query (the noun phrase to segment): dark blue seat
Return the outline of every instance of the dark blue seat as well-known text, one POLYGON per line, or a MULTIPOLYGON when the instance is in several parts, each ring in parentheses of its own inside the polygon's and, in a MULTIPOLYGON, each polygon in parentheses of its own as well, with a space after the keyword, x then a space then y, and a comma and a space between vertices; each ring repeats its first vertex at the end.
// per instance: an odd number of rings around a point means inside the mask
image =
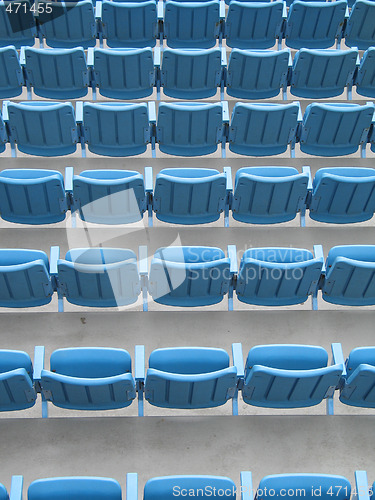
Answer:
POLYGON ((30 0, 21 0, 17 3, 6 1, 0 2, 0 47, 5 47, 12 45, 18 49, 24 45, 33 46, 35 42, 35 38, 37 34, 36 22, 31 9, 32 6, 30 0))
POLYGON ((375 47, 369 47, 363 55, 361 60, 360 65, 356 74, 355 82, 356 88, 357 93, 366 97, 375 98, 375 47))
POLYGON ((350 47, 356 47, 361 50, 365 50, 375 45, 375 31, 374 27, 375 9, 375 2, 370 0, 357 0, 354 4, 345 27, 345 44, 350 47))
MULTIPOLYGON (((29 355, 22 351, 0 349, 0 411, 7 411, 27 409, 34 406, 37 396, 33 384, 33 366, 29 355)), ((0 484, 0 500, 4 499, 8 500, 8 496, 4 496, 3 486, 0 484)))
POLYGON ((358 347, 351 351, 345 363, 346 370, 346 374, 343 378, 340 390, 340 401, 345 404, 351 406, 369 408, 375 408, 375 347, 358 347))
POLYGON ((56 499, 65 497, 66 498, 85 500, 122 500, 122 493, 120 484, 113 479, 98 477, 50 477, 52 478, 41 479, 33 481, 28 488, 27 497, 28 500, 45 500, 54 498, 56 499))
POLYGON ((0 98, 9 98, 19 96, 22 92, 25 82, 23 73, 15 46, 8 46, 6 47, 0 48, 0 98))

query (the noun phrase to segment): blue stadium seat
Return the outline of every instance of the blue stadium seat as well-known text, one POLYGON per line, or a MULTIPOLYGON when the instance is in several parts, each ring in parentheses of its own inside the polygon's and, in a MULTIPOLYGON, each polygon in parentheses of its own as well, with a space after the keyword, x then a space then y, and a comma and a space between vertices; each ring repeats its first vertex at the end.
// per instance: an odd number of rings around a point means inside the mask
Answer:
POLYGON ((21 63, 24 67, 27 79, 27 86, 30 92, 31 98, 31 86, 35 94, 44 98, 55 99, 75 99, 87 95, 90 82, 90 77, 86 62, 85 54, 82 47, 67 49, 59 49, 33 48, 23 47, 21 51, 21 63))
POLYGON ((56 223, 64 220, 68 205, 64 187, 64 180, 62 174, 58 171, 39 169, 8 169, 0 172, 0 212, 2 219, 15 223, 30 224, 43 224, 56 223))
POLYGON ((365 50, 375 45, 375 31, 374 27, 375 9, 375 2, 370 0, 357 0, 353 6, 348 20, 345 27, 345 44, 350 47, 356 47, 361 50, 365 50))
POLYGON ((151 47, 155 46, 158 30, 157 6, 155 0, 140 2, 123 2, 102 0, 104 2, 97 2, 97 17, 101 13, 101 34, 106 41, 109 47, 125 47, 132 48, 151 47))
POLYGON ((80 477, 55 477, 36 480, 31 483, 28 489, 27 500, 41 500, 67 498, 85 500, 122 500, 122 496, 121 487, 119 483, 113 479, 97 477, 80 477))
POLYGON ((358 306, 375 305, 375 245, 344 245, 332 247, 329 252, 326 264, 327 271, 325 277, 322 289, 323 299, 327 302, 335 304, 354 306, 358 306))
POLYGON ((269 156, 284 153, 290 144, 291 148, 291 155, 294 155, 294 145, 296 138, 297 127, 300 111, 300 106, 298 102, 286 104, 262 103, 241 103, 237 102, 233 109, 228 138, 229 148, 234 153, 250 156, 269 156))
POLYGON ((337 104, 329 103, 325 104, 317 103, 313 103, 307 106, 303 119, 300 137, 300 147, 301 151, 312 155, 325 156, 340 156, 355 153, 362 144, 365 146, 367 142, 368 133, 371 123, 375 107, 374 103, 369 103, 362 105, 343 103, 337 104))
POLYGON ((9 500, 9 497, 6 488, 0 482, 0 500, 9 500))
POLYGON ((45 40, 48 46, 55 48, 67 48, 84 47, 82 48, 94 47, 96 43, 97 30, 93 4, 90 0, 83 0, 72 3, 61 1, 47 3, 53 9, 50 11, 46 8, 40 13, 38 18, 39 22, 40 34, 45 40))
POLYGON ((375 119, 374 119, 372 124, 372 128, 370 133, 369 136, 369 141, 371 145, 371 151, 374 152, 375 152, 375 119))
POLYGON ((333 396, 334 390, 338 386, 343 370, 343 365, 339 364, 328 366, 328 353, 322 347, 307 345, 280 344, 276 345, 259 345, 254 347, 249 351, 245 366, 244 385, 242 389, 243 400, 250 405, 269 408, 298 408, 314 406, 321 403, 325 398, 333 396))
MULTIPOLYGON (((241 260, 240 267, 237 279, 236 290, 238 300, 244 303, 265 306, 282 306, 305 303, 309 295, 313 295, 316 291, 323 267, 323 256, 315 256, 309 251, 304 249, 276 247, 278 248, 252 248, 245 251, 241 260)), ((314 254, 319 254, 314 246, 314 254)))
POLYGON ((199 48, 201 49, 213 47, 219 37, 221 28, 221 21, 224 17, 223 8, 225 4, 220 4, 219 0, 198 1, 194 2, 166 0, 165 5, 163 31, 163 35, 167 40, 167 46, 174 48, 199 48))
POLYGON ((235 220, 246 223, 265 224, 272 224, 290 221, 296 217, 297 213, 305 209, 309 177, 308 172, 299 173, 297 169, 290 167, 275 166, 277 167, 247 167, 241 168, 236 172, 235 185, 231 205, 232 215, 235 220))
MULTIPOLYGON (((225 499, 230 500, 236 500, 236 488, 235 484, 231 479, 222 476, 194 475, 174 476, 156 477, 149 480, 145 483, 143 500, 173 500, 178 493, 185 493, 185 491, 192 491, 199 492, 199 498, 208 499, 211 495, 213 491, 226 491, 225 499)), ((127 491, 130 490, 129 485, 129 476, 138 476, 135 474, 127 474, 127 491)), ((137 500, 135 496, 135 489, 133 488, 134 495, 128 500, 137 500)))
POLYGON ((227 103, 197 103, 185 102, 183 103, 160 103, 158 109, 158 117, 156 135, 156 140, 159 144, 160 151, 169 154, 180 156, 198 156, 210 154, 216 151, 218 142, 224 144, 225 151, 225 131, 223 123, 228 121, 228 108, 227 103))
POLYGON ((6 144, 8 141, 8 135, 6 129, 6 128, 2 115, 1 111, 0 114, 0 153, 2 153, 6 148, 6 144))
POLYGON ((49 263, 47 255, 44 252, 36 250, 12 249, 0 249, 0 307, 16 307, 14 308, 41 306, 50 303, 54 289, 51 278, 49 274, 49 263))
POLYGON ((358 53, 357 49, 344 50, 330 49, 300 49, 294 57, 290 85, 290 91, 293 95, 304 98, 311 98, 315 99, 328 98, 340 95, 344 92, 345 87, 351 87, 355 70, 358 53))
POLYGON ((225 26, 225 30, 226 44, 230 47, 245 49, 265 49, 273 47, 278 39, 281 44, 284 9, 284 3, 280 0, 276 0, 268 3, 266 2, 241 1, 231 0, 229 6, 225 26))
POLYGON ((332 2, 294 0, 289 10, 285 31, 285 42, 287 46, 295 49, 308 48, 329 48, 335 44, 336 39, 340 39, 344 22, 347 5, 346 0, 339 0, 332 2))
POLYGON ((161 68, 161 84, 164 94, 168 96, 180 99, 197 99, 208 98, 216 95, 218 87, 220 88, 226 67, 226 60, 225 49, 216 48, 208 49, 175 49, 165 48, 163 54, 161 68))
POLYGON ((346 374, 342 381, 340 388, 340 401, 345 404, 352 406, 370 408, 375 408, 375 347, 358 347, 351 351, 345 363, 346 370, 346 374))
POLYGON ((356 74, 355 80, 356 90, 358 94, 375 99, 375 47, 369 47, 363 55, 361 60, 360 65, 356 74))
POLYGON ((313 182, 313 187, 309 204, 309 213, 311 218, 317 221, 331 223, 350 223, 366 221, 372 218, 375 210, 375 169, 370 168, 352 167, 332 167, 319 169, 316 173, 313 182))
MULTIPOLYGON (((26 352, 21 351, 1 349, 0 352, 0 411, 7 411, 27 409, 34 406, 37 396, 33 386, 33 369, 30 357, 26 352)), ((3 500, 3 494, 2 485, 0 485, 0 500, 3 500)), ((4 500, 8 500, 7 495, 4 500)))
POLYGON ((117 99, 134 99, 143 98, 151 95, 156 82, 156 78, 153 60, 152 48, 131 49, 116 49, 90 48, 88 52, 88 63, 92 69, 93 81, 92 80, 93 92, 97 87, 102 96, 117 99))
POLYGON ((226 81, 227 93, 231 96, 242 99, 261 99, 275 97, 279 95, 281 89, 286 92, 286 88, 288 81, 288 66, 290 55, 289 49, 284 49, 279 51, 259 50, 247 50, 233 49, 230 54, 226 81))
POLYGON ((0 48, 0 98, 9 98, 19 96, 22 92, 23 88, 22 87, 25 83, 22 68, 19 61, 18 54, 14 46, 8 46, 6 47, 0 48))
POLYGON ((0 4, 0 46, 5 47, 12 45, 18 49, 24 45, 33 46, 37 35, 37 30, 35 20, 31 8, 31 3, 27 0, 20 0, 17 4, 9 1, 2 1, 0 4), (20 8, 16 8, 18 4, 20 8))

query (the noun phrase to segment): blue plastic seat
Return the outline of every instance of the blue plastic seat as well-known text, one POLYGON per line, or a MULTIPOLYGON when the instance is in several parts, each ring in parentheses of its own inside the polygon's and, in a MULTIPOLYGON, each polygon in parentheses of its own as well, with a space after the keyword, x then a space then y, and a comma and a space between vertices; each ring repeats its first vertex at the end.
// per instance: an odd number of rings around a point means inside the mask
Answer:
POLYGON ((282 34, 284 3, 280 0, 276 0, 271 2, 265 2, 241 1, 231 0, 229 6, 225 26, 225 30, 226 44, 230 47, 245 49, 266 49, 274 46, 277 38, 282 39, 282 34))
POLYGON ((337 38, 340 38, 344 22, 347 5, 346 0, 339 0, 332 2, 320 2, 312 1, 294 0, 290 8, 286 22, 285 35, 285 42, 287 46, 296 49, 306 48, 317 49, 328 48, 334 45, 337 38))
POLYGON ((237 171, 233 196, 231 204, 232 215, 235 220, 246 223, 265 224, 271 224, 289 221, 294 219, 299 211, 304 210, 309 177, 307 173, 300 173, 294 167, 247 167, 241 168, 237 171))
POLYGON ((356 167, 331 167, 319 169, 316 173, 313 182, 313 188, 309 204, 310 216, 313 219, 321 222, 334 223, 350 223, 366 221, 372 218, 375 210, 375 169, 356 167))
POLYGON ((371 151, 374 152, 375 152, 375 129, 374 124, 373 122, 372 131, 369 136, 369 141, 371 145, 371 151))
POLYGON ((353 77, 356 67, 356 63, 358 55, 358 50, 354 49, 348 50, 326 49, 300 49, 294 57, 290 85, 290 90, 291 94, 304 98, 328 98, 340 95, 344 92, 345 87, 352 85, 353 77))
POLYGON ((365 50, 375 45, 375 31, 374 27, 375 9, 375 5, 374 1, 368 0, 357 0, 352 9, 348 20, 345 27, 345 44, 350 47, 356 47, 361 50, 365 50))
POLYGON ((258 50, 247 50, 233 49, 230 55, 226 80, 227 93, 231 96, 243 99, 259 99, 275 97, 279 95, 281 89, 286 89, 288 76, 288 65, 290 54, 289 48, 278 51, 258 50))
POLYGON ((31 3, 27 0, 21 0, 16 4, 12 4, 8 1, 0 3, 0 46, 5 47, 12 45, 18 49, 24 45, 33 46, 37 35, 37 30, 35 21, 31 7, 31 3), (12 5, 11 10, 7 9, 8 5, 12 5), (16 8, 18 4, 20 8, 16 8))
POLYGON ((356 74, 355 80, 356 90, 358 94, 375 99, 375 47, 369 47, 363 55, 361 60, 360 65, 356 74))
POLYGON ((360 347, 352 350, 346 362, 346 376, 343 380, 340 389, 340 401, 345 404, 352 406, 370 408, 375 408, 375 347, 360 347))
POLYGON ((343 305, 356 306, 375 305, 375 245, 344 245, 332 247, 329 252, 326 264, 327 271, 322 289, 323 298, 326 302, 343 305))
MULTIPOLYGON (((199 498, 208 499, 214 491, 226 491, 225 499, 230 500, 236 500, 236 487, 234 482, 230 478, 219 476, 187 475, 174 476, 156 477, 148 480, 144 488, 144 493, 143 500, 174 500, 177 495, 182 494, 186 491, 199 492, 199 498)), ((135 496, 130 499, 135 500, 135 496)))
POLYGON ((141 290, 140 279, 138 271, 136 254, 132 250, 112 248, 85 248, 69 250, 64 259, 57 259, 57 278, 59 294, 72 304, 90 307, 113 307, 129 305, 136 302, 141 290))
POLYGON ((8 135, 6 129, 6 128, 2 115, 1 111, 0 114, 0 153, 4 152, 6 148, 6 144, 8 141, 8 135))
POLYGON ((10 169, 0 172, 0 214, 3 219, 12 222, 26 224, 43 224, 56 223, 64 220, 68 205, 65 193, 63 176, 60 172, 51 170, 37 169, 10 169))
POLYGON ((102 35, 106 39, 108 47, 127 47, 132 48, 151 47, 155 46, 158 33, 158 25, 156 1, 132 2, 120 2, 103 0, 102 5, 102 15, 101 19, 102 35))
POLYGON ((165 5, 163 28, 164 32, 163 36, 167 39, 167 46, 174 48, 196 48, 205 49, 213 47, 219 37, 221 26, 221 9, 219 0, 198 1, 194 2, 166 0, 165 5))
POLYGON ((60 156, 70 154, 76 151, 76 145, 78 141, 78 133, 72 104, 68 102, 64 103, 26 102, 17 103, 5 101, 3 110, 5 109, 8 116, 4 114, 4 120, 8 122, 10 134, 9 139, 14 149, 15 143, 20 151, 27 154, 41 156, 60 156))
POLYGON ((9 500, 9 497, 6 488, 0 482, 0 500, 9 500))
MULTIPOLYGON (((9 411, 26 409, 32 407, 35 403, 37 396, 33 386, 33 369, 31 360, 29 355, 22 351, 0 349, 0 411, 9 411)), ((3 500, 3 494, 2 485, 0 485, 0 500, 3 500)), ((7 495, 4 500, 8 500, 7 495)))
POLYGON ((229 148, 234 153, 250 156, 269 156, 284 153, 290 144, 293 152, 296 136, 297 124, 300 111, 300 105, 296 102, 288 104, 254 103, 241 103, 237 102, 233 109, 228 138, 229 148))
POLYGON ((27 500, 42 500, 64 498, 87 500, 122 500, 122 494, 120 484, 113 479, 97 477, 55 477, 51 478, 41 479, 32 482, 28 489, 27 500))
POLYGON ((82 48, 94 47, 96 43, 97 31, 93 5, 91 0, 82 0, 72 3, 61 1, 49 3, 52 10, 51 12, 46 7, 38 16, 41 36, 43 36, 48 46, 55 48, 67 48, 84 47, 82 48))
POLYGON ((210 154, 217 150, 217 144, 222 142, 225 137, 225 133, 223 125, 225 110, 223 103, 196 103, 186 102, 184 103, 160 103, 158 110, 158 118, 157 125, 156 140, 159 144, 160 151, 169 154, 180 156, 198 156, 210 154))
POLYGON ((315 294, 323 266, 323 257, 314 257, 313 253, 304 249, 275 247, 277 248, 252 248, 245 251, 241 260, 236 287, 237 299, 244 303, 265 306, 284 306, 304 303, 310 295, 315 294))
POLYGON ((93 88, 98 87, 101 95, 115 99, 132 99, 143 98, 151 95, 156 80, 152 50, 149 46, 148 48, 132 49, 105 49, 101 48, 89 49, 88 56, 92 66, 93 76, 93 88))
POLYGON ((362 105, 344 103, 340 104, 326 103, 328 104, 313 103, 307 106, 303 119, 300 138, 300 147, 301 151, 312 155, 325 156, 339 156, 351 154, 356 152, 360 145, 367 143, 368 132, 370 127, 375 107, 374 103, 369 103, 362 105))
POLYGON ((204 49, 174 49, 164 48, 161 69, 161 84, 165 95, 176 98, 183 99, 200 99, 215 96, 218 88, 221 84, 223 75, 223 55, 220 48, 204 49))
POLYGON ((6 47, 0 48, 0 98, 9 98, 19 96, 22 92, 23 88, 22 88, 25 83, 22 68, 19 61, 18 54, 14 46, 8 46, 6 47))
POLYGON ((42 251, 35 250, 13 249, 0 249, 0 307, 16 307, 14 308, 41 306, 49 303, 54 290, 49 272, 49 264, 47 255, 42 251))
POLYGON ((21 51, 21 60, 26 72, 28 88, 33 87, 34 93, 39 96, 51 99, 75 99, 87 95, 90 77, 86 62, 85 54, 82 47, 67 49, 23 48, 21 51))

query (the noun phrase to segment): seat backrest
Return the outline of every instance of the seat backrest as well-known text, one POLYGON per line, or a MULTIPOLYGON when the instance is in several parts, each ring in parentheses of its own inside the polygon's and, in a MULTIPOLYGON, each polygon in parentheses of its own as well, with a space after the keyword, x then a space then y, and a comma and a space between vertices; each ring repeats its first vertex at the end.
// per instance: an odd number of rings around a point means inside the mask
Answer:
POLYGON ((355 81, 357 93, 364 96, 375 98, 375 47, 369 47, 363 55, 360 64, 359 68, 357 72, 355 81))
POLYGON ((191 224, 198 224, 212 222, 219 219, 220 213, 224 210, 226 195, 226 177, 225 173, 221 173, 217 170, 200 168, 194 169, 173 168, 169 169, 164 169, 157 175, 153 200, 153 207, 158 219, 168 223, 191 224))
POLYGON ((150 47, 138 49, 118 49, 118 50, 98 48, 94 48, 94 67, 93 71, 94 75, 95 85, 98 86, 101 94, 106 97, 120 99, 131 99, 147 97, 152 94, 155 81, 155 74, 153 60, 152 49, 150 47))
POLYGON ((33 481, 28 488, 28 500, 49 500, 53 498, 57 500, 61 500, 67 496, 72 500, 101 500, 104 498, 107 500, 122 500, 122 494, 120 484, 113 479, 94 477, 57 477, 55 478, 50 478, 33 481))
POLYGON ((344 384, 340 389, 340 401, 351 406, 375 408, 375 347, 360 347, 352 350, 346 362, 347 376, 344 384))
POLYGON ((9 497, 6 489, 1 483, 0 485, 0 500, 9 500, 9 497))
MULTIPOLYGON (((8 411, 25 409, 31 407, 35 404, 36 396, 32 381, 32 363, 28 354, 22 351, 16 351, 1 349, 0 352, 0 411, 8 411)), ((2 491, 0 485, 0 499, 2 499, 1 495, 2 491)))
MULTIPOLYGON (((8 46, 6 47, 0 48, 0 98, 9 98, 19 96, 22 92, 22 86, 25 85, 24 78, 17 52, 14 46, 8 46)), ((1 13, 0 18, 1 20, 1 13)))
POLYGON ((345 30, 345 45, 352 47, 356 47, 361 50, 365 50, 375 45, 375 31, 374 27, 375 3, 370 0, 357 0, 352 8, 345 30))
POLYGON ((226 491, 231 494, 225 496, 229 500, 236 500, 236 487, 233 481, 227 477, 217 476, 186 476, 170 476, 153 478, 147 481, 144 490, 144 500, 173 500, 177 494, 182 494, 189 490, 195 492, 195 497, 202 498, 207 498, 212 495, 212 491, 226 491))
POLYGON ((59 171, 36 169, 9 169, 0 172, 0 213, 2 218, 7 221, 25 224, 42 224, 59 222, 65 219, 65 214, 67 210, 67 202, 65 194, 63 176, 59 171))
POLYGON ((346 362, 347 376, 349 377, 361 364, 365 364, 375 366, 375 347, 359 347, 352 350, 349 355, 346 362))
POLYGON ((34 45, 37 33, 35 21, 29 0, 20 0, 19 4, 15 4, 10 1, 5 1, 0 3, 0 46, 3 47, 9 46, 10 44, 14 45, 17 49, 24 45, 34 45))

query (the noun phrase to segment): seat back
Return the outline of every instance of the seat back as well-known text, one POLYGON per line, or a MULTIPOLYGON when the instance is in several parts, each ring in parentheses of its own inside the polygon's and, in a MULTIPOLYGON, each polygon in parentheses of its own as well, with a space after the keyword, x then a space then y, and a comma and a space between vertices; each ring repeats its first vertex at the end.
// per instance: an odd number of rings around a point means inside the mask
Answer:
POLYGON ((50 478, 33 481, 28 488, 28 500, 47 500, 52 498, 59 499, 67 496, 73 500, 79 499, 82 500, 101 500, 104 498, 107 500, 122 500, 122 495, 121 488, 118 482, 113 479, 94 477, 57 477, 55 478, 50 478))
POLYGON ((142 2, 120 2, 103 0, 102 7, 102 27, 103 35, 107 40, 108 47, 131 47, 135 48, 155 46, 158 31, 157 24, 157 15, 156 2, 153 0, 142 2))
POLYGON ((159 148, 162 152, 174 155, 183 156, 197 156, 209 154, 215 152, 218 144, 222 139, 223 134, 222 107, 222 103, 207 103, 203 104, 193 103, 160 103, 158 110, 157 135, 156 139, 159 144, 159 148))
MULTIPOLYGON (((0 98, 9 98, 19 96, 22 92, 22 86, 25 85, 24 78, 17 52, 14 46, 8 46, 6 47, 0 48, 0 98)), ((0 21, 1 19, 1 13, 0 15, 0 21)))
POLYGON ((340 401, 351 406, 375 408, 375 347, 360 347, 352 350, 346 362, 347 377, 340 391, 340 401))
POLYGON ((212 495, 212 491, 225 491, 231 494, 225 496, 229 500, 236 500, 236 487, 233 481, 227 477, 217 476, 186 476, 170 476, 153 478, 147 481, 144 490, 144 500, 172 500, 176 497, 176 492, 197 491, 196 496, 200 498, 207 498, 212 495))
POLYGON ((233 0, 230 3, 225 25, 226 44, 230 47, 234 47, 242 49, 264 49, 274 47, 277 38, 282 37, 281 32, 283 21, 283 2, 280 0, 276 0, 272 2, 245 2, 233 0))
POLYGON ((256 103, 252 104, 236 103, 233 109, 228 139, 229 143, 229 149, 233 152, 239 154, 255 156, 267 156, 280 154, 286 151, 289 144, 295 140, 297 125, 297 121, 300 107, 298 103, 292 103, 284 105, 263 103, 261 104, 256 103))
POLYGON ((317 286, 321 273, 323 262, 323 258, 314 258, 311 252, 303 249, 283 248, 257 248, 247 250, 242 257, 236 287, 237 296, 240 301, 250 304, 269 306, 280 306, 297 304, 305 302, 310 294, 314 292, 317 286))
POLYGON ((357 72, 355 81, 357 93, 371 98, 375 98, 375 47, 369 47, 363 55, 362 60, 361 58, 360 66, 357 72))
POLYGON ((375 107, 373 103, 368 103, 362 106, 353 104, 327 104, 313 103, 306 108, 301 129, 300 144, 301 151, 312 155, 327 156, 338 156, 351 154, 356 152, 360 144, 367 142, 367 137, 375 107))
POLYGON ((209 48, 214 46, 219 35, 220 29, 220 4, 219 0, 210 0, 202 2, 198 1, 194 2, 166 0, 165 4, 164 21, 164 36, 166 37, 168 46, 174 48, 209 48))
POLYGON ((295 49, 308 48, 328 48, 334 45, 336 39, 341 33, 344 22, 347 4, 345 0, 338 0, 334 2, 314 2, 299 0, 294 0, 290 8, 286 23, 285 36, 285 42, 287 46, 295 49))
MULTIPOLYGON (((14 351, 2 349, 0 352, 0 411, 20 410, 32 407, 35 403, 37 397, 33 387, 32 376, 32 363, 28 354, 21 351, 14 351)), ((2 492, 0 486, 0 499, 2 498, 1 494, 2 492)))
POLYGON ((146 209, 146 197, 143 176, 139 173, 134 171, 114 170, 94 170, 90 171, 84 171, 73 179, 73 188, 74 210, 78 210, 82 220, 89 222, 104 224, 121 224, 135 222, 141 220, 146 209))
POLYGON ((6 488, 1 484, 0 485, 0 500, 8 500, 9 498, 6 488))
POLYGON ((345 30, 345 44, 350 47, 356 47, 361 50, 365 50, 375 45, 375 32, 374 28, 375 4, 372 0, 357 0, 352 8, 345 30))
POLYGON ((226 191, 226 174, 213 169, 196 168, 198 169, 170 168, 172 169, 164 169, 157 175, 153 200, 153 207, 158 219, 165 222, 181 224, 199 224, 212 222, 219 219, 221 212, 225 209, 226 191))
POLYGON ((297 213, 304 207, 307 194, 308 174, 300 173, 294 167, 244 167, 237 171, 234 191, 231 205, 233 218, 242 222, 264 224, 285 222, 294 219, 297 213))
POLYGON ((146 103, 133 104, 125 103, 103 103, 97 104, 85 102, 83 105, 83 125, 84 137, 90 151, 96 154, 110 156, 131 156, 140 154, 146 151, 147 145, 150 141, 150 127, 148 119, 148 111, 146 103))
POLYGON ((311 200, 309 204, 310 216, 313 219, 321 222, 346 223, 361 222, 369 219, 373 216, 375 209, 375 169, 355 167, 353 168, 332 167, 318 170, 313 181, 313 190, 311 200))
POLYGON ((24 45, 34 45, 37 33, 35 20, 31 8, 31 3, 27 0, 20 0, 18 9, 15 4, 10 1, 3 1, 0 5, 0 47, 6 47, 11 44, 18 49, 24 45))
POLYGON ((94 48, 94 67, 93 72, 95 85, 98 86, 101 94, 106 97, 118 99, 133 99, 146 97, 152 94, 155 81, 155 72, 153 62, 152 48, 148 47, 139 49, 125 49, 111 50, 100 48, 94 48))
POLYGON ((45 98, 60 99, 75 99, 87 95, 90 79, 83 48, 65 49, 25 48, 25 67, 28 81, 33 88, 35 94, 45 98))
POLYGON ((358 51, 354 49, 349 50, 325 49, 327 50, 313 49, 300 49, 294 58, 290 86, 290 90, 293 95, 304 98, 327 98, 337 96, 343 93, 346 86, 351 85, 358 55, 358 51))
POLYGON ((275 97, 279 95, 280 89, 286 85, 288 73, 289 49, 284 49, 279 51, 255 50, 247 50, 233 49, 230 55, 226 81, 227 91, 228 95, 239 98, 252 99, 259 99, 275 97))

